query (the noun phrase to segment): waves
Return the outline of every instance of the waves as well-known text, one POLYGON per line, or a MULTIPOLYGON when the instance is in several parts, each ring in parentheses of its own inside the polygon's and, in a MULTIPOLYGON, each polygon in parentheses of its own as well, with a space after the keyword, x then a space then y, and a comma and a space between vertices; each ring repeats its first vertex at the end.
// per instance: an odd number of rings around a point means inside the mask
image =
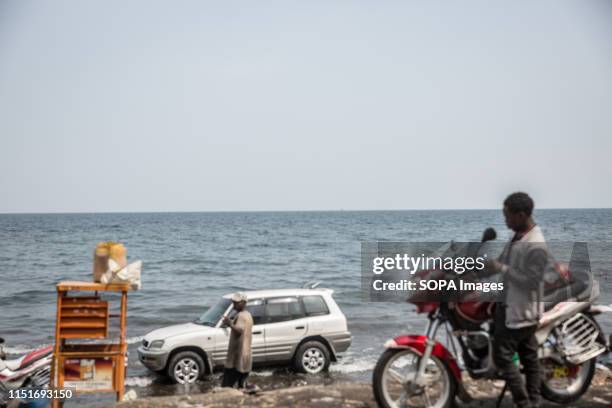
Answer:
POLYGON ((367 372, 371 371, 376 363, 379 354, 372 348, 365 348, 360 355, 350 351, 341 357, 337 363, 330 364, 330 372, 334 373, 335 372, 345 374, 353 374, 367 372))
POLYGON ((125 380, 125 385, 129 387, 147 387, 154 383, 155 377, 153 376, 131 376, 133 377, 128 376, 125 380))
MULTIPOLYGON (((2 345, 3 350, 10 355, 19 355, 28 353, 32 351, 52 345, 54 345, 50 343, 42 343, 44 344, 32 345, 21 344, 11 345, 2 345)), ((142 340, 144 336, 137 336, 126 339, 127 345, 139 344, 142 340)))
POLYGON ((132 337, 127 339, 126 341, 129 345, 134 344, 141 343, 144 337, 145 336, 135 336, 137 337, 132 337))
POLYGON ((28 353, 36 349, 48 346, 51 344, 42 344, 34 347, 26 345, 21 345, 17 344, 19 345, 8 346, 4 344, 3 349, 7 354, 12 355, 20 355, 28 353))
POLYGON ((365 359, 354 360, 350 362, 342 362, 330 365, 330 372, 336 372, 346 374, 353 374, 363 372, 370 372, 376 363, 376 359, 365 359))

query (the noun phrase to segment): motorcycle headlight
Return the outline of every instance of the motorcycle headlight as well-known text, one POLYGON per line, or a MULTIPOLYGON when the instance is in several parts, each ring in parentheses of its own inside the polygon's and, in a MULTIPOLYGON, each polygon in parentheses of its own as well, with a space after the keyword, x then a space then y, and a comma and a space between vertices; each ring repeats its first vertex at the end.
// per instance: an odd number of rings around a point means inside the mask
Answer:
POLYGON ((152 349, 158 349, 162 348, 164 344, 164 340, 155 340, 151 342, 149 348, 152 349))

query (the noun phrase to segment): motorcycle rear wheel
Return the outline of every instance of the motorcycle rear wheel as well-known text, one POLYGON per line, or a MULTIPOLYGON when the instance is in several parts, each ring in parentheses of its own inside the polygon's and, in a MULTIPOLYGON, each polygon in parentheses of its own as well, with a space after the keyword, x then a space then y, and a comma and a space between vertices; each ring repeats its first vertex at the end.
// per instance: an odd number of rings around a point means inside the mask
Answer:
POLYGON ((550 360, 545 360, 541 361, 541 368, 543 376, 541 387, 542 397, 550 401, 560 404, 567 404, 572 403, 580 399, 584 393, 588 390, 595 372, 596 364, 596 357, 577 366, 573 366, 567 363, 564 365, 559 364, 550 360))
POLYGON ((373 385, 375 398, 379 406, 383 408, 449 408, 453 405, 456 389, 455 381, 445 363, 434 355, 430 357, 427 364, 425 374, 428 378, 427 383, 423 388, 417 390, 415 386, 404 381, 408 374, 415 372, 421 355, 411 349, 389 349, 384 352, 378 360, 373 373, 373 385), (410 391, 410 387, 415 387, 410 391))

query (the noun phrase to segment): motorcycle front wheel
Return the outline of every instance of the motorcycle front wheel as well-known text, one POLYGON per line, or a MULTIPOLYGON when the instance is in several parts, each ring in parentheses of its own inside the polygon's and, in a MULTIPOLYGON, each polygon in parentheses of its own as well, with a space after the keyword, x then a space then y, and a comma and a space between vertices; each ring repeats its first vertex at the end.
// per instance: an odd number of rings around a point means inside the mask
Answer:
POLYGON ((577 401, 588 390, 595 372, 596 357, 579 365, 572 365, 568 363, 561 364, 549 359, 542 360, 540 364, 542 373, 542 382, 541 386, 542 396, 548 400, 560 404, 568 404, 577 401))
POLYGON ((384 352, 379 359, 374 369, 373 378, 374 395, 379 406, 385 408, 450 408, 454 399, 456 385, 445 363, 435 356, 430 357, 425 368, 423 385, 416 385, 413 381, 421 356, 412 349, 389 349, 384 352))

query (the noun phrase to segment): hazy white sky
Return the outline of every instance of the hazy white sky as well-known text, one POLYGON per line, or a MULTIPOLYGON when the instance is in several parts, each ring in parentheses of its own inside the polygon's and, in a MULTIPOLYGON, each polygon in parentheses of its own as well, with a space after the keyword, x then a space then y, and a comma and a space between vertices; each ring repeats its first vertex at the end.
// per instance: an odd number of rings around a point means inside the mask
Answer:
POLYGON ((279 210, 453 208, 497 208, 507 193, 520 189, 531 192, 539 207, 612 207, 612 1, 472 1, 450 2, 362 1, 47 1, 0 0, 0 212, 279 210))

